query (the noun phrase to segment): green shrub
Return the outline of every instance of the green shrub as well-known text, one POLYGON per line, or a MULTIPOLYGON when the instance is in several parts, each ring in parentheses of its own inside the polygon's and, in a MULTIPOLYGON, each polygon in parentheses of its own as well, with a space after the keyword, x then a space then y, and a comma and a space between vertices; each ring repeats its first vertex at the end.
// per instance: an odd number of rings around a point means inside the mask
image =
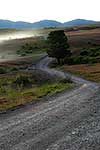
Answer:
POLYGON ((66 63, 70 65, 79 64, 81 64, 82 60, 83 57, 81 56, 71 56, 73 57, 66 58, 64 59, 64 63, 66 63))
POLYGON ((95 57, 100 56, 100 47, 98 47, 94 48, 84 49, 80 51, 80 55, 83 56, 95 57))
POLYGON ((31 83, 30 77, 29 79, 27 76, 21 75, 17 75, 14 81, 12 82, 15 84, 20 87, 23 86, 23 87, 31 83))

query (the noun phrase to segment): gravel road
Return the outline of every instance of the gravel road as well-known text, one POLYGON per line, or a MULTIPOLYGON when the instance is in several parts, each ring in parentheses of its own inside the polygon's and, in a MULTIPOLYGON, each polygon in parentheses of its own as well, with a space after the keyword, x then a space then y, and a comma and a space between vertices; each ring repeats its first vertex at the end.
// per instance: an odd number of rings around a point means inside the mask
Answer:
MULTIPOLYGON (((0 150, 100 150, 100 98, 99 85, 95 83, 84 80, 70 75, 73 81, 78 85, 74 88, 51 97, 46 98, 43 102, 39 102, 38 104, 29 104, 22 108, 4 114, 0 114, 0 150)), ((40 61, 36 66, 38 69, 46 71, 54 77, 62 77, 64 78, 68 75, 50 68, 48 68, 48 63, 53 59, 46 57, 40 61)))

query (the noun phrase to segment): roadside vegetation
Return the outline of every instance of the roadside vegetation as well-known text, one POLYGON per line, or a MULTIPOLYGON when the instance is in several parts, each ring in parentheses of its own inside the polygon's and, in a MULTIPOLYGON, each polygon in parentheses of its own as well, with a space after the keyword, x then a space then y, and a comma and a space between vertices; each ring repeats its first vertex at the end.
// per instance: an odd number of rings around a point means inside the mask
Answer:
POLYGON ((51 79, 51 77, 47 74, 43 72, 39 71, 28 71, 14 74, 5 75, 1 77, 0 78, 0 111, 2 111, 21 105, 23 105, 28 102, 35 102, 39 101, 42 97, 46 96, 50 96, 54 94, 58 93, 66 89, 68 89, 72 87, 73 86, 71 82, 63 80, 57 80, 51 79))

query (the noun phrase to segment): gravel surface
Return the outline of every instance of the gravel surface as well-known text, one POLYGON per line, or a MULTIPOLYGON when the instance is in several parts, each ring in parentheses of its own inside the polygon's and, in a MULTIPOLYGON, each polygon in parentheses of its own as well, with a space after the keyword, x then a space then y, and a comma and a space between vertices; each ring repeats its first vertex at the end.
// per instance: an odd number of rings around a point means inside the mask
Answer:
POLYGON ((48 64, 53 59, 46 57, 38 63, 37 66, 38 69, 46 71, 54 77, 60 77, 65 78, 66 76, 70 76, 77 86, 71 90, 63 92, 55 96, 50 97, 46 100, 37 104, 29 104, 24 107, 14 111, 3 114, 0 114, 0 150, 100 150, 100 100, 99 85, 95 83, 87 81, 77 77, 65 74, 61 72, 57 71, 48 68, 48 64))

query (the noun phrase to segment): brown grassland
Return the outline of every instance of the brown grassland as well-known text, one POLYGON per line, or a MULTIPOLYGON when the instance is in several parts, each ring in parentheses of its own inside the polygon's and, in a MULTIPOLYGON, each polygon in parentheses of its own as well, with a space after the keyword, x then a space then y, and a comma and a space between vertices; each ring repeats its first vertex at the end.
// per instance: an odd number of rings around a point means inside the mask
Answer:
POLYGON ((69 42, 70 46, 70 49, 76 53, 76 54, 80 52, 79 51, 83 48, 90 48, 95 46, 95 44, 98 45, 100 45, 100 28, 98 29, 86 30, 82 30, 76 31, 66 32, 66 34, 68 37, 69 42))
POLYGON ((82 64, 80 65, 76 65, 66 66, 68 65, 63 66, 63 68, 64 70, 75 74, 87 79, 88 80, 95 81, 96 82, 100 82, 100 64, 91 64, 93 65, 86 64, 82 64))

